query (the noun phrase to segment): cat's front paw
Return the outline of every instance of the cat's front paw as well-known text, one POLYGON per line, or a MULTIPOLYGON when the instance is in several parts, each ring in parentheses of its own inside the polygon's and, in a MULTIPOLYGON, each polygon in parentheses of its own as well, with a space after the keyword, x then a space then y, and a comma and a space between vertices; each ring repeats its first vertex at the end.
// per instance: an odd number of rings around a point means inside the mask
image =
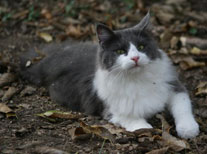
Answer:
POLYGON ((133 123, 132 123, 126 127, 126 130, 132 132, 139 129, 148 128, 153 128, 150 124, 144 121, 137 121, 133 123))
POLYGON ((182 138, 183 138, 187 139, 195 137, 199 134, 199 125, 197 123, 194 119, 190 119, 192 120, 187 120, 180 122, 176 125, 176 130, 178 135, 182 138))

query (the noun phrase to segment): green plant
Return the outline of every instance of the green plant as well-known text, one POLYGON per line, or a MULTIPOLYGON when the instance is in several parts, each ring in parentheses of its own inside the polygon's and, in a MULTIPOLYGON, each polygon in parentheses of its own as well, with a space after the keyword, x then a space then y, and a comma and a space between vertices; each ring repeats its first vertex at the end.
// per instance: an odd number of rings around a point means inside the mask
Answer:
POLYGON ((33 5, 29 8, 29 12, 27 20, 30 21, 37 19, 40 15, 40 13, 37 9, 36 11, 33 5))
POLYGON ((8 20, 12 17, 12 13, 0 13, 0 14, 2 17, 2 22, 6 22, 8 20))
POLYGON ((127 7, 128 9, 132 9, 135 5, 135 3, 136 5, 135 0, 123 0, 123 1, 127 7))
POLYGON ((105 138, 102 144, 101 148, 99 152, 99 154, 102 154, 103 148, 105 144, 105 140, 106 142, 105 138))

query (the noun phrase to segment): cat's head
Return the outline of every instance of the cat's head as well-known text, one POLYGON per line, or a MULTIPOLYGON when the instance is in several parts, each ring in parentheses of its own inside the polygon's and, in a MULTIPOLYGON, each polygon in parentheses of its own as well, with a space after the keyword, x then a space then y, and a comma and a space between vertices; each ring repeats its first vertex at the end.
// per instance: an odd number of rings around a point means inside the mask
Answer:
POLYGON ((99 42, 100 48, 99 57, 99 62, 102 68, 110 70, 124 70, 129 71, 133 70, 134 71, 139 70, 143 68, 158 58, 160 58, 160 53, 156 44, 151 35, 148 31, 150 16, 149 11, 146 16, 135 26, 127 29, 113 31, 105 25, 101 24, 98 24, 96 28, 97 35, 99 42))

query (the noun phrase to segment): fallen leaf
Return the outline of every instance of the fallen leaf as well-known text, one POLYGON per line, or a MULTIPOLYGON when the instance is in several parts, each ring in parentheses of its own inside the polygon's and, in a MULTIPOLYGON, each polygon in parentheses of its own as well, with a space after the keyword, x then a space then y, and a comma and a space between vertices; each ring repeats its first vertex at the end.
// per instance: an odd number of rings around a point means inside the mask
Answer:
POLYGON ((202 67, 206 65, 205 62, 201 62, 194 60, 191 56, 181 55, 171 55, 171 57, 173 61, 175 64, 179 64, 181 68, 181 69, 185 70, 189 70, 189 69, 198 67, 202 67))
POLYGON ((112 142, 116 141, 115 140, 114 136, 105 128, 101 126, 95 125, 91 125, 93 126, 88 125, 81 121, 80 124, 80 125, 86 133, 91 133, 96 135, 106 140, 108 140, 112 142))
POLYGON ((13 112, 13 110, 6 105, 2 103, 0 103, 0 112, 6 114, 7 119, 8 118, 12 117, 16 117, 17 118, 16 114, 13 112))
POLYGON ((0 76, 0 87, 2 87, 11 83, 12 82, 16 80, 16 76, 14 74, 10 73, 4 73, 4 74, 0 76))
POLYGON ((198 55, 207 55, 207 50, 202 50, 196 47, 193 47, 190 51, 191 54, 198 55))
POLYGON ((13 95, 17 93, 18 90, 14 87, 9 87, 9 88, 4 94, 2 98, 2 100, 3 102, 9 100, 13 97, 13 95))
POLYGON ((90 32, 91 32, 91 26, 90 25, 86 27, 84 27, 84 28, 79 25, 75 26, 71 24, 65 29, 67 30, 65 30, 67 35, 71 37, 77 38, 77 39, 81 37, 82 37, 90 32))
POLYGON ((152 4, 151 10, 156 14, 154 15, 158 18, 159 22, 165 25, 165 24, 169 24, 172 20, 172 19, 176 18, 175 17, 174 13, 175 14, 173 9, 172 6, 168 5, 169 6, 165 5, 154 4, 153 6, 152 4))
POLYGON ((38 36, 47 42, 51 42, 53 39, 53 37, 49 34, 44 32, 40 32, 39 34, 38 32, 38 36))
POLYGON ((16 149, 21 150, 26 149, 33 148, 39 145, 41 145, 45 142, 43 141, 28 141, 27 143, 23 144, 22 144, 18 147, 16 147, 16 149))
POLYGON ((21 91, 20 95, 21 97, 27 95, 32 95, 36 90, 36 88, 29 86, 26 87, 26 88, 21 91))
POLYGON ((124 132, 125 130, 122 128, 116 126, 112 124, 107 123, 107 124, 101 126, 103 127, 110 131, 111 134, 114 134, 119 135, 119 134, 124 132))
POLYGON ((41 10, 41 14, 47 19, 49 20, 52 19, 52 14, 48 11, 50 10, 48 10, 44 8, 44 9, 41 10))
POLYGON ((183 60, 179 65, 180 65, 181 69, 186 70, 197 67, 200 67, 205 66, 205 62, 201 62, 195 61, 192 57, 188 57, 184 59, 183 60))
POLYGON ((74 119, 78 119, 82 117, 83 116, 79 113, 65 112, 53 110, 52 111, 48 111, 44 113, 38 114, 37 115, 41 117, 48 118, 54 118, 65 119, 69 119, 73 120, 74 119))
POLYGON ((78 128, 73 128, 69 130, 69 133, 72 139, 75 140, 85 140, 90 138, 91 137, 91 133, 89 133, 85 132, 83 128, 81 127, 76 127, 78 128))
POLYGON ((157 114, 156 117, 160 119, 162 123, 162 142, 161 142, 162 144, 167 146, 177 152, 182 151, 184 149, 189 149, 190 147, 189 143, 187 141, 179 139, 173 136, 169 133, 169 131, 171 127, 165 119, 161 114, 157 114))
POLYGON ((83 35, 83 31, 82 33, 81 30, 80 25, 76 26, 70 25, 71 26, 67 27, 66 32, 66 34, 72 37, 78 38, 82 36, 83 35))
POLYGON ((6 105, 2 103, 0 103, 0 112, 5 113, 13 112, 13 110, 11 109, 6 105))
POLYGON ((12 16, 13 19, 18 19, 16 18, 24 19, 27 15, 29 12, 29 10, 24 10, 22 11, 17 13, 12 16))
POLYGON ((157 113, 156 118, 157 118, 161 120, 162 126, 162 130, 169 132, 171 128, 171 127, 168 123, 163 116, 164 115, 158 114, 157 113))
POLYGON ((170 47, 173 49, 177 49, 178 46, 179 38, 175 36, 174 35, 170 41, 170 47))
POLYGON ((170 43, 172 36, 173 36, 171 32, 167 29, 167 30, 164 31, 160 36, 160 43, 162 47, 162 48, 167 49, 170 47, 170 43))
POLYGON ((70 154, 68 152, 64 151, 54 148, 46 146, 40 146, 42 147, 37 146, 34 150, 34 153, 49 154, 70 154))
POLYGON ((195 94, 197 96, 203 95, 207 95, 207 81, 202 81, 204 82, 200 82, 198 86, 196 87, 197 91, 195 94))
POLYGON ((144 129, 140 129, 133 132, 136 136, 141 137, 142 136, 153 137, 153 135, 161 134, 163 132, 159 129, 147 128, 142 128, 144 129))
POLYGON ((163 131, 162 136, 162 140, 165 142, 162 142, 166 145, 167 145, 172 149, 177 152, 181 151, 185 149, 190 149, 190 146, 188 142, 184 140, 179 139, 173 136, 167 132, 165 131, 163 131))
POLYGON ((16 113, 12 112, 8 112, 10 113, 6 113, 6 117, 9 118, 13 117, 17 118, 17 117, 16 113))
POLYGON ((207 39, 203 39, 194 37, 186 37, 182 36, 181 38, 180 36, 180 39, 182 46, 191 47, 196 47, 200 49, 205 49, 203 50, 207 49, 207 39))
POLYGON ((152 150, 152 151, 145 153, 148 154, 164 154, 168 151, 169 147, 164 147, 164 148, 152 150))

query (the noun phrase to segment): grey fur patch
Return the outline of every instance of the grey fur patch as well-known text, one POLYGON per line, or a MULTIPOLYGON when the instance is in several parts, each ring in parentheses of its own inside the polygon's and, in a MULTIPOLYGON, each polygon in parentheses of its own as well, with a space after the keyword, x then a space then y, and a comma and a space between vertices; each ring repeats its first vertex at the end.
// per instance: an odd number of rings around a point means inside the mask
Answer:
POLYGON ((174 92, 178 93, 181 92, 185 92, 186 90, 186 89, 181 83, 179 80, 173 80, 175 81, 171 81, 167 83, 170 84, 174 92))

